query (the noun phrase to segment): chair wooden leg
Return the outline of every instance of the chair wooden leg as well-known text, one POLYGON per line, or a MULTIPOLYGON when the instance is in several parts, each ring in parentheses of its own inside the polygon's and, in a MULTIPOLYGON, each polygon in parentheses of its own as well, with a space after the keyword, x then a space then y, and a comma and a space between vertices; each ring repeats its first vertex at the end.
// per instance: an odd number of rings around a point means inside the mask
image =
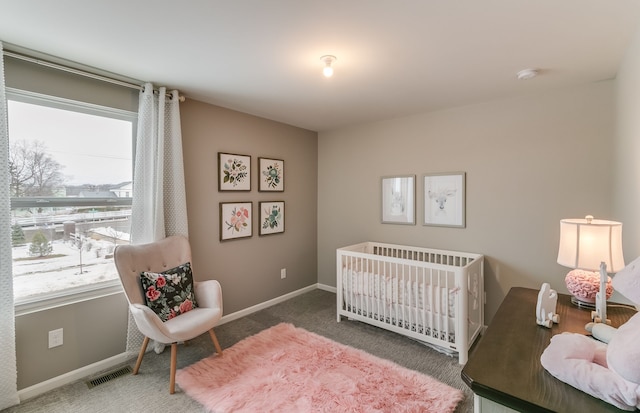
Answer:
POLYGON ((213 342, 216 349, 217 354, 220 356, 222 356, 222 350, 220 345, 215 334, 213 329, 209 329, 209 334, 213 342))
POLYGON ((132 375, 137 375, 143 358, 147 348, 149 341, 149 337, 145 337, 140 350, 132 375))
POLYGON ((170 394, 174 394, 175 392, 175 379, 177 359, 177 343, 172 343, 171 346, 171 355, 170 378, 170 394))

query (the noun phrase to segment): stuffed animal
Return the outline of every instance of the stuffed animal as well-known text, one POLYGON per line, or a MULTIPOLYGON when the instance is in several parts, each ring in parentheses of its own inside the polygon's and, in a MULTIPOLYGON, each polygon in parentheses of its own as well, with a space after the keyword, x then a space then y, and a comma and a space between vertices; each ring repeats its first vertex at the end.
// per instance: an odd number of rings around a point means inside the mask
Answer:
MULTIPOLYGON (((549 345, 544 351, 541 357, 542 366, 555 377, 586 393, 603 400, 623 410, 632 411, 640 407, 640 313, 636 313, 633 317, 617 329, 602 323, 586 325, 587 329, 591 329, 593 337, 575 333, 564 333, 553 336, 549 345)), ((640 256, 614 276, 613 281, 614 288, 634 303, 640 304, 640 256)))

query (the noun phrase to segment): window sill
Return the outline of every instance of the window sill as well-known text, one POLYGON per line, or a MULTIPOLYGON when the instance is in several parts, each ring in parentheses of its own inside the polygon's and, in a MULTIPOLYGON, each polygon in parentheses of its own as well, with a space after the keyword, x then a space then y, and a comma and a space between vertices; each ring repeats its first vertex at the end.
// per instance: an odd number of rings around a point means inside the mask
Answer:
POLYGON ((116 279, 96 284, 73 288, 47 294, 42 294, 35 297, 29 297, 15 300, 14 306, 15 310, 15 316, 20 316, 47 310, 54 308, 73 304, 96 299, 116 294, 121 294, 123 291, 120 281, 116 279))

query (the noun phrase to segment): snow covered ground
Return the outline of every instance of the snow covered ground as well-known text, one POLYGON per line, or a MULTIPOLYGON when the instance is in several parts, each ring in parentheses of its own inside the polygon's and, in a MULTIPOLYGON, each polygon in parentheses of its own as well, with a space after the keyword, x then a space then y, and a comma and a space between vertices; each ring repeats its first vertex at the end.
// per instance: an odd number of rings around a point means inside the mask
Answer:
POLYGON ((82 253, 69 241, 56 240, 51 243, 53 250, 52 254, 55 258, 42 257, 38 258, 29 256, 29 244, 13 248, 14 298, 19 299, 46 292, 50 292, 116 279, 117 274, 112 256, 115 246, 113 241, 85 239, 82 253), (82 261, 82 274, 80 270, 80 254, 82 261))

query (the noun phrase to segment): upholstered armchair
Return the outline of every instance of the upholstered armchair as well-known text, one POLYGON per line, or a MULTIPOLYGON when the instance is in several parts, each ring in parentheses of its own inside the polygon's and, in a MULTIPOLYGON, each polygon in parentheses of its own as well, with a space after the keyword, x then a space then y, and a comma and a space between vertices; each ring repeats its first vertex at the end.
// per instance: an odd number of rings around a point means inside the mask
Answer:
POLYGON ((218 355, 222 355, 222 350, 213 329, 222 316, 222 294, 220 284, 215 280, 191 282, 191 251, 188 239, 184 236, 176 235, 150 244, 117 246, 114 253, 114 259, 132 316, 139 330, 145 337, 133 373, 137 375, 150 339, 162 344, 171 344, 170 393, 175 393, 175 378, 177 354, 177 343, 187 341, 208 332, 218 355), (158 303, 163 303, 162 286, 168 286, 167 295, 171 299, 176 298, 177 302, 170 302, 167 308, 159 308, 158 303))

